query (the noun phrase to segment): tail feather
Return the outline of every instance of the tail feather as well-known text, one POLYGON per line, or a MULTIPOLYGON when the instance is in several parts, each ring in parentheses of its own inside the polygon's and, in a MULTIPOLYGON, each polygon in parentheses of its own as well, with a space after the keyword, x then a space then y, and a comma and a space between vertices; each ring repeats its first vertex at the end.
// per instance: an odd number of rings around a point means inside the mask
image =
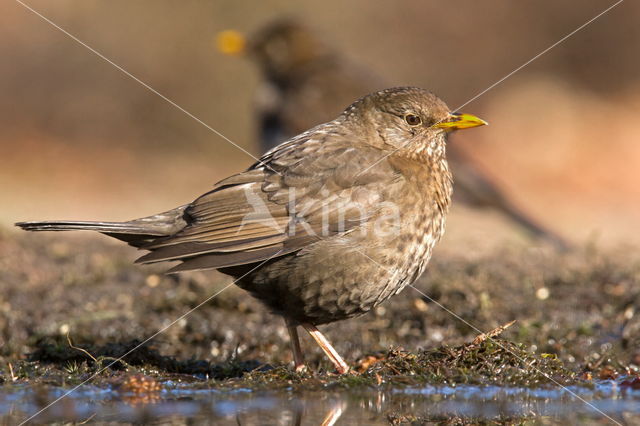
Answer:
POLYGON ((456 150, 451 152, 457 166, 454 171, 455 182, 454 187, 454 199, 476 208, 493 208, 534 236, 546 240, 562 251, 570 248, 570 244, 562 237, 533 219, 509 199, 496 183, 475 164, 471 163, 462 152, 456 150))
POLYGON ((14 224, 26 231, 60 231, 85 230, 96 231, 106 233, 133 234, 141 234, 162 236, 164 233, 156 231, 147 226, 136 225, 129 222, 110 222, 76 221, 34 221, 30 222, 21 222, 14 224))
POLYGON ((140 247, 150 243, 159 238, 166 236, 166 232, 155 230, 148 226, 135 225, 128 222, 99 222, 77 221, 38 221, 34 222, 21 222, 14 224, 26 231, 72 231, 81 230, 96 231, 125 242, 134 247, 140 247))
POLYGON ((175 209, 155 215, 139 219, 123 222, 81 221, 41 221, 19 222, 14 225, 28 231, 63 231, 86 230, 100 232, 104 234, 126 242, 133 246, 140 247, 158 238, 169 236, 175 234, 187 225, 187 219, 185 215, 186 206, 182 206, 175 209))

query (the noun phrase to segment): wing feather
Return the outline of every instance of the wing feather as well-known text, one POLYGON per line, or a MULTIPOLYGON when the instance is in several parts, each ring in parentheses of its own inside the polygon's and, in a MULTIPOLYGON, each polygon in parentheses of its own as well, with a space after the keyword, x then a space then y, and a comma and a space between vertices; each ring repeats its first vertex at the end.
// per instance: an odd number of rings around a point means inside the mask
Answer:
POLYGON ((379 161, 382 155, 380 150, 364 146, 354 150, 353 144, 318 127, 283 144, 268 153, 250 169, 217 183, 213 190, 200 197, 186 208, 185 215, 189 218, 188 225, 179 232, 166 238, 157 239, 143 248, 152 251, 141 258, 137 262, 148 263, 170 260, 179 260, 183 263, 173 268, 170 272, 228 267, 258 262, 296 252, 322 239, 346 232, 362 224, 375 215, 381 202, 380 189, 381 180, 388 179, 391 186, 398 175, 388 161, 379 161))

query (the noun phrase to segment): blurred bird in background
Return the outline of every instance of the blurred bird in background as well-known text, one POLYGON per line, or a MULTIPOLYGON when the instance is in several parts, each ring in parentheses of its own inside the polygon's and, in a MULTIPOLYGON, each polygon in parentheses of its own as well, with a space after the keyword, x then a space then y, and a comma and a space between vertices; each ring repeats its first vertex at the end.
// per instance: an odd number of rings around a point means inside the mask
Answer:
MULTIPOLYGON (((263 78, 255 96, 255 105, 261 151, 265 152, 287 139, 319 124, 330 120, 355 99, 389 86, 383 79, 357 64, 350 61, 325 43, 305 26, 292 19, 279 19, 268 23, 248 38, 233 29, 218 33, 217 46, 221 52, 230 55, 248 55, 259 68, 263 78)), ((477 209, 494 209, 533 236, 546 241, 560 249, 565 249, 569 246, 563 238, 539 223, 511 201, 479 166, 471 162, 467 155, 454 144, 448 144, 447 151, 449 166, 455 178, 453 196, 455 201, 477 209)))

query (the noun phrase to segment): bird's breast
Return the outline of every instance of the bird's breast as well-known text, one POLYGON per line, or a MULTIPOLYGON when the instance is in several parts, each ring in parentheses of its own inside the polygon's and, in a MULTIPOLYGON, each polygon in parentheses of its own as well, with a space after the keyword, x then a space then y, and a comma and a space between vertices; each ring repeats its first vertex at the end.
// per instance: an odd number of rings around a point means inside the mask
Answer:
POLYGON ((446 219, 450 203, 452 190, 451 178, 445 161, 437 165, 438 169, 436 173, 430 168, 419 169, 404 185, 404 206, 401 210, 401 218, 397 235, 384 242, 398 254, 397 269, 402 272, 397 286, 396 293, 400 291, 406 285, 416 280, 423 272, 436 244, 444 234, 446 219))

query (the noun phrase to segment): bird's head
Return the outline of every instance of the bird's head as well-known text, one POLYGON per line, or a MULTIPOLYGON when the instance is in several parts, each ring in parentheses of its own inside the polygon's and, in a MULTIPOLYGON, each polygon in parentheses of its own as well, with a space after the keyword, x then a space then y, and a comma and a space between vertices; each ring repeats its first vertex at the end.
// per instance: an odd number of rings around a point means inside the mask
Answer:
POLYGON ((401 87, 388 89, 373 93, 360 99, 346 109, 343 116, 346 121, 358 127, 357 131, 363 134, 363 140, 383 150, 392 150, 402 154, 436 157, 444 156, 446 136, 450 131, 486 125, 485 121, 473 115, 451 112, 448 106, 434 94, 423 89, 412 87, 401 87))
POLYGON ((247 39, 239 32, 232 30, 223 31, 217 35, 217 44, 220 51, 227 54, 246 54, 258 63, 265 74, 275 81, 286 81, 291 79, 296 70, 322 57, 327 54, 327 47, 307 28, 294 20, 288 19, 280 19, 269 23, 247 39))

